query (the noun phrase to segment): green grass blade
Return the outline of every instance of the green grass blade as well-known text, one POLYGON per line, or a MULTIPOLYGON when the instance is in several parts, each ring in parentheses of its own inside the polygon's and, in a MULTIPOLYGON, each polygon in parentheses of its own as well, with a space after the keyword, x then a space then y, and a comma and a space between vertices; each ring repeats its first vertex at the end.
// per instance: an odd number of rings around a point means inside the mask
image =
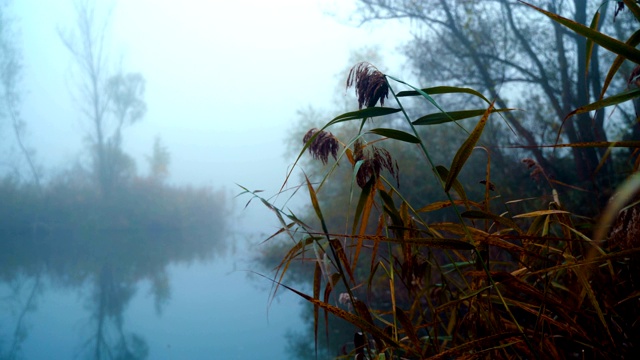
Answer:
POLYGON ((634 88, 601 100, 592 103, 578 108, 569 113, 565 118, 563 122, 575 115, 601 109, 605 107, 619 104, 636 98, 640 97, 640 88, 634 88))
MULTIPOLYGON (((623 55, 618 55, 614 60, 604 80, 600 96, 600 99, 604 98, 604 95, 614 77, 618 72, 618 71, 625 61, 626 59, 623 55)), ((633 34, 632 34, 626 42, 628 45, 635 47, 640 43, 640 30, 638 30, 633 34)))
MULTIPOLYGON (((459 93, 465 93, 470 94, 476 96, 480 98, 489 104, 490 102, 486 97, 479 92, 473 89, 469 88, 458 87, 446 86, 437 86, 439 87, 434 87, 419 89, 423 92, 432 95, 438 94, 459 93)), ((413 90, 415 91, 403 91, 399 92, 396 96, 401 97, 422 96, 420 92, 413 90)))
MULTIPOLYGON (((469 209, 469 201, 463 186, 456 178, 452 183, 452 187, 464 203, 466 208, 469 209)), ((445 167, 441 165, 435 167, 438 174, 443 181, 448 178, 449 174, 449 170, 445 167)))
POLYGON ((399 79, 393 77, 389 75, 385 75, 386 77, 391 79, 395 81, 410 87, 411 88, 437 108, 437 109, 446 114, 444 110, 429 94, 418 88, 399 79))
POLYGON ((349 112, 340 115, 331 120, 325 127, 325 128, 334 124, 341 122, 353 120, 370 118, 375 117, 383 116, 399 112, 402 110, 397 108, 379 107, 372 107, 370 108, 365 108, 357 111, 349 112))
MULTIPOLYGON (((586 46, 586 61, 585 74, 585 78, 588 76, 589 68, 590 63, 594 45, 593 41, 591 39, 587 39, 586 46)), ((591 23, 590 25, 590 29, 595 30, 596 32, 600 17, 600 13, 601 12, 597 11, 593 18, 591 23)))
POLYGON ((322 223, 323 231, 328 234, 328 230, 326 227, 325 221, 320 208, 316 192, 307 176, 305 175, 305 179, 314 211, 315 211, 317 217, 320 221, 322 223))
POLYGON ((475 146, 481 135, 485 125, 493 108, 494 103, 491 103, 489 107, 486 111, 470 135, 457 152, 450 167, 450 171, 446 180, 444 189, 448 193, 467 160, 470 156, 475 146))
POLYGON ((385 128, 377 128, 367 131, 370 133, 372 133, 389 138, 398 140, 410 143, 419 143, 422 141, 413 135, 400 130, 385 128))
POLYGON ((522 3, 545 15, 551 19, 572 30, 578 34, 583 36, 604 48, 609 50, 616 54, 621 55, 634 62, 640 65, 640 50, 637 49, 616 39, 594 30, 586 26, 566 18, 565 18, 522 1, 519 1, 522 3))
MULTIPOLYGON (((415 125, 435 125, 464 119, 471 118, 483 115, 487 110, 485 109, 475 109, 471 110, 467 110, 455 111, 444 113, 434 113, 423 116, 412 122, 415 125)), ((501 112, 512 111, 516 109, 492 109, 491 113, 492 112, 501 112)))

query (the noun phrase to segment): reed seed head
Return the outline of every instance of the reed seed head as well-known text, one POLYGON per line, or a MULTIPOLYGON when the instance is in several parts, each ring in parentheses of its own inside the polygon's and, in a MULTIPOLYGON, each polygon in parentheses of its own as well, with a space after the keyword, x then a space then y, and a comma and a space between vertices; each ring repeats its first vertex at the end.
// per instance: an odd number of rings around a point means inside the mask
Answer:
POLYGON ((356 95, 358 99, 359 110, 363 108, 363 106, 370 107, 374 107, 380 100, 380 106, 384 105, 385 98, 388 98, 389 88, 384 74, 368 62, 360 62, 350 69, 346 84, 346 88, 354 86, 356 95))
POLYGON ((320 130, 316 128, 311 128, 305 135, 303 139, 303 144, 307 144, 311 139, 312 141, 308 148, 313 157, 313 158, 321 160, 323 164, 327 164, 330 154, 337 161, 337 154, 339 147, 339 142, 332 133, 320 130))
POLYGON ((372 179, 374 179, 378 177, 382 169, 387 169, 396 181, 399 188, 399 168, 397 163, 386 149, 377 147, 371 145, 371 149, 367 152, 363 151, 365 146, 359 139, 354 144, 354 158, 355 162, 362 161, 361 165, 356 176, 357 185, 362 188, 372 179))

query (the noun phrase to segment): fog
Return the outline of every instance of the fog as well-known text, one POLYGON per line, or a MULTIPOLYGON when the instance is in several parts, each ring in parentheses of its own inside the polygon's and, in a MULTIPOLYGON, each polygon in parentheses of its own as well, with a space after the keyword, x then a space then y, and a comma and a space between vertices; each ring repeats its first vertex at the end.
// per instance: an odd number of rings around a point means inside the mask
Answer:
MULTIPOLYGON (((122 335, 124 349, 143 358, 213 358, 211 352, 229 359, 255 358, 258 354, 281 359, 285 346, 284 334, 301 326, 299 299, 287 293, 269 305, 269 281, 247 280, 253 244, 277 228, 276 219, 257 203, 244 210, 248 197, 231 198, 242 190, 235 184, 274 195, 279 189, 294 159, 285 155, 285 138, 296 125, 296 110, 309 106, 330 109, 345 78, 351 52, 363 47, 378 47, 389 63, 400 63, 396 47, 404 29, 389 23, 358 26, 350 19, 356 6, 350 1, 208 1, 130 0, 117 2, 99 1, 95 18, 100 22, 110 16, 106 39, 109 71, 139 72, 146 82, 143 100, 148 108, 142 120, 123 130, 122 151, 136 160, 137 174, 144 177, 156 137, 160 139, 170 154, 167 184, 175 186, 209 187, 229 194, 225 211, 231 215, 231 227, 225 245, 227 257, 215 255, 216 249, 204 248, 199 238, 189 240, 190 251, 168 248, 154 257, 154 263, 141 271, 137 259, 128 259, 129 250, 104 249, 102 243, 88 253, 99 259, 99 266, 85 264, 89 275, 69 284, 66 269, 41 279, 41 266, 65 268, 75 250, 48 248, 35 235, 26 240, 8 239, 31 249, 5 253, 7 262, 20 257, 34 260, 16 272, 8 272, 0 287, 2 320, 0 358, 45 358, 53 353, 65 358, 89 354, 85 340, 57 334, 56 329, 75 334, 87 330, 88 317, 102 323, 103 318, 97 315, 109 304, 88 302, 87 298, 99 299, 113 281, 124 288, 115 307, 119 309, 112 326, 122 335), (211 272, 217 275, 212 286, 211 272)), ((33 156, 44 183, 77 163, 89 169, 91 162, 87 136, 93 132, 92 125, 82 114, 77 88, 81 75, 60 35, 77 29, 73 0, 46 1, 22 0, 12 2, 3 9, 11 24, 21 64, 19 112, 25 124, 23 140, 33 156)), ((21 179, 30 179, 26 163, 16 148, 7 122, 0 129, 4 144, 5 164, 0 170, 4 177, 18 167, 21 179)), ((101 335, 96 337, 95 357, 101 359, 101 335)), ((156 239, 131 235, 134 241, 145 244, 156 239)), ((68 237, 51 234, 50 238, 67 241, 68 237)), ((117 241, 129 242, 129 235, 119 237, 117 241)), ((144 254, 154 248, 140 245, 144 254)), ((342 92, 339 96, 355 96, 342 92)), ((105 237, 107 244, 115 240, 105 237)))
MULTIPOLYGON (((232 188, 236 182, 251 188, 278 189, 288 165, 284 158, 283 137, 295 124, 295 110, 309 104, 318 107, 331 107, 337 83, 343 83, 350 52, 364 46, 379 46, 393 59, 397 43, 396 28, 356 27, 349 19, 354 6, 345 1, 235 1, 231 2, 134 0, 117 3, 112 12, 109 56, 116 66, 120 61, 124 70, 142 73, 146 80, 145 100, 148 110, 143 120, 126 130, 123 147, 144 166, 144 155, 150 153, 155 136, 159 136, 171 151, 170 180, 178 183, 207 184, 232 188)), ((60 40, 57 29, 73 29, 75 18, 72 1, 18 1, 12 7, 21 32, 24 67, 24 117, 28 124, 29 142, 37 151, 37 159, 50 169, 82 156, 82 138, 89 126, 78 111, 78 105, 72 98, 74 66, 69 53, 60 40)))

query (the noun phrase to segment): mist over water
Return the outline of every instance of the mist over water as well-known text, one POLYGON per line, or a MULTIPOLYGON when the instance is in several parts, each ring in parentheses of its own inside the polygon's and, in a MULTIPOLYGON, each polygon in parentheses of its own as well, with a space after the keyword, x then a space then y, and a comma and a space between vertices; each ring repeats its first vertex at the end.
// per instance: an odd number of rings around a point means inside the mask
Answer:
POLYGON ((286 135, 296 124, 296 110, 305 106, 331 107, 336 84, 345 80, 335 75, 346 67, 350 51, 364 45, 393 49, 394 38, 380 29, 352 27, 339 19, 348 17, 353 4, 327 1, 238 1, 232 2, 131 0, 111 3, 98 1, 94 16, 98 23, 111 16, 105 35, 106 72, 137 73, 144 78, 144 116, 123 130, 113 153, 121 157, 119 178, 113 177, 111 187, 98 190, 94 126, 83 109, 87 106, 78 90, 84 76, 60 37, 77 30, 75 1, 10 1, 1 11, 14 31, 0 34, 13 45, 20 63, 18 111, 23 125, 22 139, 36 166, 42 187, 37 188, 7 120, 0 125, 1 152, 0 227, 0 359, 92 358, 163 359, 286 359, 286 333, 304 326, 299 298, 283 291, 271 302, 271 282, 250 273, 263 271, 252 262, 261 252, 259 243, 278 229, 277 219, 255 200, 245 209, 250 196, 233 197, 243 191, 237 184, 270 196, 279 190, 292 163, 292 156, 284 156, 286 135))

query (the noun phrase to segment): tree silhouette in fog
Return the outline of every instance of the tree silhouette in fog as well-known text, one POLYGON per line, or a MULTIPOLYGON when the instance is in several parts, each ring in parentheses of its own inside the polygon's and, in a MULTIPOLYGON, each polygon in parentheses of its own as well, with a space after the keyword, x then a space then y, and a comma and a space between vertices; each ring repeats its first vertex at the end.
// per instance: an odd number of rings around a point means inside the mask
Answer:
POLYGON ((108 37, 110 21, 110 11, 102 20, 99 16, 95 1, 79 0, 75 2, 76 20, 76 28, 72 31, 59 31, 60 38, 71 54, 77 68, 76 95, 84 117, 92 125, 88 135, 89 143, 93 157, 93 170, 103 196, 107 196, 119 182, 133 172, 133 160, 122 151, 122 132, 123 128, 141 120, 146 111, 146 105, 143 99, 145 87, 144 77, 138 73, 124 73, 121 69, 114 72, 111 68, 108 37))

